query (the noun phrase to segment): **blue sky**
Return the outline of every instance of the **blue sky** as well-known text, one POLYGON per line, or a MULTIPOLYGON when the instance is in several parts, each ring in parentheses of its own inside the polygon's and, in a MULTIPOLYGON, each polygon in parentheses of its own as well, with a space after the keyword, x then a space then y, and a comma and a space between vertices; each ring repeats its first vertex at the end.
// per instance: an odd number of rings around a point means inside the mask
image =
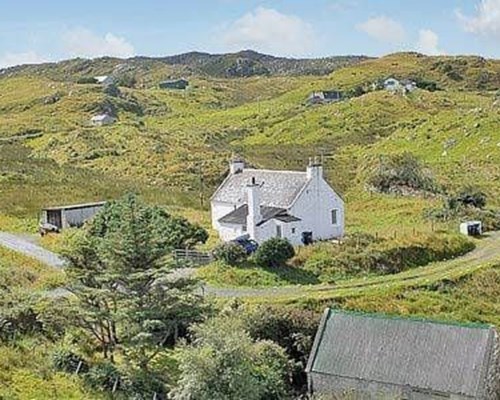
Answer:
POLYGON ((276 55, 310 57, 346 54, 364 54, 376 56, 402 50, 415 50, 430 54, 478 54, 488 57, 500 58, 500 0, 425 0, 413 1, 391 0, 200 0, 169 1, 153 0, 132 1, 96 0, 76 1, 0 0, 0 67, 21 63, 58 60, 77 56, 90 58, 105 55, 126 57, 136 55, 168 55, 195 50, 211 52, 226 52, 249 48, 276 55))

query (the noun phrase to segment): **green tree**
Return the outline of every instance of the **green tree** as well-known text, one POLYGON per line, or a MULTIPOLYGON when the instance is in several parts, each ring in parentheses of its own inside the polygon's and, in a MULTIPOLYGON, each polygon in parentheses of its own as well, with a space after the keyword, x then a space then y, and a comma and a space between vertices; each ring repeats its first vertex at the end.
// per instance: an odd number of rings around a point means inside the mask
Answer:
POLYGON ((255 254, 255 259, 257 263, 264 266, 268 266, 277 267, 282 265, 296 254, 293 247, 287 239, 279 238, 271 238, 263 243, 257 250, 255 254))
POLYGON ((104 356, 113 362, 115 352, 120 351, 127 361, 146 371, 156 355, 167 345, 175 343, 180 332, 185 331, 190 324, 201 320, 205 309, 201 297, 194 292, 197 283, 189 279, 176 280, 171 278, 172 264, 168 256, 176 246, 188 247, 207 238, 205 231, 181 218, 174 217, 158 207, 151 207, 142 203, 132 194, 121 200, 109 203, 84 230, 83 234, 76 236, 65 256, 68 262, 67 270, 69 281, 68 289, 76 296, 75 306, 70 307, 70 320, 98 343, 104 356))
POLYGON ((178 353, 180 376, 177 387, 170 393, 170 398, 174 400, 233 400, 237 399, 256 400, 272 400, 287 398, 288 387, 287 382, 289 367, 289 362, 283 349, 271 341, 253 341, 245 330, 240 319, 233 316, 222 315, 195 327, 193 331, 193 341, 190 345, 185 344, 179 348, 178 353))

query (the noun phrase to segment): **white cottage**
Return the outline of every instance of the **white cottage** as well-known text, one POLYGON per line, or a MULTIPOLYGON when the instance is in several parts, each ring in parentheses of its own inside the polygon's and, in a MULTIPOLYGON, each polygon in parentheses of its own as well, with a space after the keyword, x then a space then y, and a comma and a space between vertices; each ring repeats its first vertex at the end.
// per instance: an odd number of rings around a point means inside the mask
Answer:
POLYGON ((342 237, 344 232, 344 203, 342 199, 324 179, 322 165, 316 161, 309 164, 306 171, 288 171, 266 170, 246 168, 243 160, 233 160, 230 165, 230 173, 211 198, 212 225, 219 233, 222 240, 227 241, 246 235, 260 244, 271 237, 282 237, 288 239, 294 245, 309 243, 314 240, 330 239, 342 237))
POLYGON ((100 114, 91 118, 91 123, 95 126, 104 126, 113 124, 116 120, 114 117, 109 115, 110 114, 100 114))

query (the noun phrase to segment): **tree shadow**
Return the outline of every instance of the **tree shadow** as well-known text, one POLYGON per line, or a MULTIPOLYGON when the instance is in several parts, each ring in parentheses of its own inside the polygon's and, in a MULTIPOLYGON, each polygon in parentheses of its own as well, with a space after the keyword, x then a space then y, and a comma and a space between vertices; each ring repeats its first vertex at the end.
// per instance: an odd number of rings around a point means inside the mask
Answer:
POLYGON ((268 267, 262 268, 272 274, 276 275, 279 279, 287 282, 287 283, 296 285, 301 284, 305 285, 312 284, 319 284, 320 282, 317 276, 313 273, 309 271, 304 270, 300 268, 283 265, 285 266, 273 267, 268 267))

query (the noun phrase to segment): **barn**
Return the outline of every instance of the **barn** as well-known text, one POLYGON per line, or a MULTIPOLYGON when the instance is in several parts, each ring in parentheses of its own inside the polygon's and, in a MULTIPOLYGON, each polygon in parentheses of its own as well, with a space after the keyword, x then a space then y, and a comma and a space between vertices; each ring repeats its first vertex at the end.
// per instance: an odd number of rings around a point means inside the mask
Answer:
POLYGON ((498 334, 492 326, 479 324, 456 324, 417 319, 406 319, 381 315, 343 312, 326 309, 317 332, 306 370, 310 392, 339 398, 372 399, 440 400, 445 399, 463 400, 472 399, 495 400, 500 392, 499 382, 500 364, 498 334))
POLYGON ((41 224, 49 224, 54 226, 61 230, 70 227, 79 227, 96 214, 103 208, 106 202, 96 202, 92 203, 51 207, 42 209, 42 213, 41 224))

